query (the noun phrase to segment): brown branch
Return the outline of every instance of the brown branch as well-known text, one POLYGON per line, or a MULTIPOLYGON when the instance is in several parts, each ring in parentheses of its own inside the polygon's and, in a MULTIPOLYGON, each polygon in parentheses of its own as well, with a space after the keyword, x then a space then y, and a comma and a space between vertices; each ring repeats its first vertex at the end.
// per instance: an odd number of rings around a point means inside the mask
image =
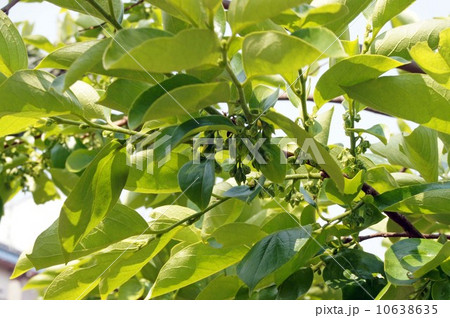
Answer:
POLYGON ((13 0, 11 1, 1 9, 6 15, 8 15, 11 8, 15 6, 19 1, 20 3, 20 0, 13 0))
MULTIPOLYGON (((410 238, 422 238, 424 237, 422 233, 417 229, 414 226, 405 216, 397 212, 385 211, 384 212, 389 218, 400 226, 407 233, 410 238)), ((365 194, 374 196, 374 197, 379 195, 378 191, 377 191, 372 187, 368 184, 364 183, 362 187, 362 190, 365 194)))
MULTIPOLYGON (((387 233, 377 233, 368 235, 360 236, 358 237, 358 241, 361 242, 369 239, 376 238, 388 238, 393 237, 391 238, 400 237, 409 237, 409 234, 407 233, 385 232, 387 233)), ((441 235, 445 235, 449 240, 450 238, 450 234, 422 234, 423 238, 428 239, 438 239, 441 235)), ((352 237, 346 237, 342 239, 343 244, 344 243, 348 243, 354 240, 352 237)))

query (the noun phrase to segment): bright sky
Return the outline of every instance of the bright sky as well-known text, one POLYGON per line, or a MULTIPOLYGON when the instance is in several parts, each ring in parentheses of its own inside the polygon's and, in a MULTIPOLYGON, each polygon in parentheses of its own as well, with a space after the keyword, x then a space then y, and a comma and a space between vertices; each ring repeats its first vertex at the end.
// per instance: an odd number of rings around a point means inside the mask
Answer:
MULTIPOLYGON (((0 223, 0 241, 17 249, 24 250, 32 247, 35 238, 57 218, 63 201, 55 201, 39 206, 35 205, 31 196, 20 194, 6 204, 5 214, 0 223)), ((15 22, 27 20, 35 24, 34 33, 44 35, 53 41, 58 37, 57 22, 61 17, 59 8, 45 1, 41 3, 20 3, 13 8, 10 13, 10 18, 15 22)), ((450 12, 450 0, 417 0, 410 8, 422 19, 442 16, 448 16, 450 12)), ((336 105, 329 143, 341 143, 348 140, 342 128, 342 119, 343 109, 336 105)), ((391 128, 391 132, 398 132, 395 119, 370 113, 363 113, 361 122, 357 125, 363 127, 370 127, 379 123, 385 123, 391 128)), ((379 239, 365 241, 363 245, 367 251, 383 257, 384 253, 379 239)), ((353 37, 358 34, 362 37, 366 23, 364 18, 361 16, 349 26, 353 37)), ((290 117, 297 117, 298 111, 285 102, 281 102, 277 107, 279 111, 290 117)), ((0 7, 4 6, 8 1, 0 0, 0 7)), ((329 105, 323 108, 325 110, 333 105, 329 105)), ((376 140, 368 138, 370 140, 376 142, 376 140)))

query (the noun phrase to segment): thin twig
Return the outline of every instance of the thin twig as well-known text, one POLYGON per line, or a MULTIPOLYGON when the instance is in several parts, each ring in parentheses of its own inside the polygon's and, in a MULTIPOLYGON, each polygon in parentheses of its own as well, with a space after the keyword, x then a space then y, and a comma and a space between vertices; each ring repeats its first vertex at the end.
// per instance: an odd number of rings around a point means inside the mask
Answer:
POLYGON ((8 15, 11 8, 15 6, 19 1, 20 3, 20 0, 13 0, 11 1, 1 9, 6 15, 8 15))
MULTIPOLYGON (((368 235, 360 236, 358 237, 358 241, 361 242, 369 239, 378 238, 388 238, 393 237, 391 238, 399 237, 397 238, 404 237, 409 237, 409 233, 384 232, 386 233, 377 233, 368 235)), ((436 233, 438 234, 423 234, 423 238, 428 239, 438 239, 441 235, 445 235, 449 240, 450 238, 450 234, 442 234, 436 233)), ((342 238, 342 242, 344 243, 348 243, 354 240, 353 239, 352 237, 344 237, 346 238, 342 238)))

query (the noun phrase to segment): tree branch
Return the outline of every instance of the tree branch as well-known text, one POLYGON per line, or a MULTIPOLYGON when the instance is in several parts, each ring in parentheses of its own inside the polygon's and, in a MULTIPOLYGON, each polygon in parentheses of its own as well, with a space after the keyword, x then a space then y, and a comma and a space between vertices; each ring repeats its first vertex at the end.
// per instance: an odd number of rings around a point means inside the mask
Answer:
MULTIPOLYGON (((386 238, 393 237, 391 238, 400 237, 409 237, 409 234, 407 233, 385 232, 387 233, 377 233, 368 235, 360 236, 359 235, 358 241, 361 242, 369 239, 376 238, 386 238)), ((423 234, 423 238, 428 239, 438 239, 441 235, 445 235, 449 240, 450 238, 450 234, 423 234)), ((353 239, 352 237, 346 237, 342 239, 343 244, 344 243, 348 243, 354 240, 353 239)))
POLYGON ((11 8, 15 6, 19 1, 20 3, 20 0, 13 0, 11 1, 1 9, 6 15, 8 15, 11 8))

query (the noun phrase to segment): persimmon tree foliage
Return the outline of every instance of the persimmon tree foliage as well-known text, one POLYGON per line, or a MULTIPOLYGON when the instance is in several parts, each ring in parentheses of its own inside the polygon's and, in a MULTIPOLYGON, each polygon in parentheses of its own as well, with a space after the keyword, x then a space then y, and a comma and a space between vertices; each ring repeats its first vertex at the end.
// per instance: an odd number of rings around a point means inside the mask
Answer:
POLYGON ((448 155, 450 148, 450 20, 447 16, 418 22, 406 10, 414 0, 232 0, 151 0, 123 3, 119 0, 48 0, 55 5, 78 12, 67 12, 59 27, 61 40, 54 44, 41 35, 32 34, 30 23, 12 23, 7 14, 18 1, 12 1, 0 14, 0 209, 20 191, 31 192, 37 205, 62 197, 60 217, 37 238, 33 247, 21 255, 12 277, 17 277, 34 268, 41 271, 25 287, 38 289, 44 299, 448 299, 450 294, 450 245, 448 239, 450 191, 448 155), (349 139, 339 144, 328 144, 333 109, 321 107, 330 101, 346 111, 341 126, 349 139), (392 136, 383 124, 363 128, 358 121, 374 112, 397 118, 401 133, 392 136), (362 249, 360 241, 385 237, 385 261, 362 249), (348 28, 356 18, 368 20, 364 40, 350 35, 348 28), (274 109, 279 98, 291 105, 291 119, 274 109), (359 233, 367 228, 376 231, 366 236, 359 233), (372 144, 366 138, 370 135, 380 141, 372 144))

